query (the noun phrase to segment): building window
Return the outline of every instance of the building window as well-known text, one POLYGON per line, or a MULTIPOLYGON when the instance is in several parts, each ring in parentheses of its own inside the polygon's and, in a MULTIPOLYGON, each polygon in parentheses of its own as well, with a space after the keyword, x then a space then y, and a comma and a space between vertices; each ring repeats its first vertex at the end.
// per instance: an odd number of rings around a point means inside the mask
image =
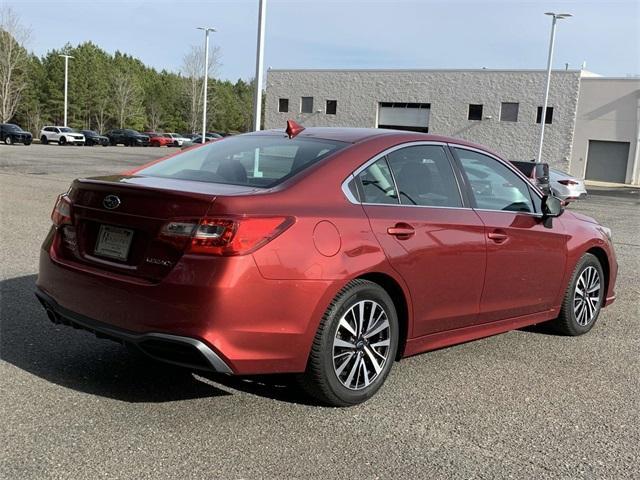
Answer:
POLYGON ((280 98, 279 101, 278 107, 278 111, 284 113, 289 112, 289 99, 287 98, 280 98))
POLYGON ((329 115, 336 115, 337 109, 337 101, 335 100, 327 100, 326 103, 326 114, 329 115))
POLYGON ((482 120, 483 110, 483 105, 481 104, 469 104, 468 117, 469 120, 482 120))
POLYGON ((511 122, 517 122, 518 119, 519 103, 507 102, 502 102, 501 106, 501 110, 500 121, 511 122))
POLYGON ((313 113, 313 97, 301 97, 301 113, 313 113))
MULTIPOLYGON (((553 115, 553 107, 547 107, 545 119, 545 124, 550 124, 552 123, 553 115)), ((542 111, 543 107, 539 107, 538 106, 537 111, 536 123, 541 123, 541 121, 542 111)))

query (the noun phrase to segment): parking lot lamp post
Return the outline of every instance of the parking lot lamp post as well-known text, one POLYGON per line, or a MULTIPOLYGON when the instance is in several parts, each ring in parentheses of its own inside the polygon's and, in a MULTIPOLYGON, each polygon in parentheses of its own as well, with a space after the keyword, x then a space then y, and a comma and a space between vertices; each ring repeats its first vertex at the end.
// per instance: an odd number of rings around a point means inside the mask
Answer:
POLYGON ((254 103, 253 130, 258 132, 261 128, 262 104, 263 65, 264 53, 265 20, 267 4, 267 0, 260 0, 259 3, 258 28, 257 41, 256 64, 255 85, 254 103))
POLYGON ((567 18, 573 15, 569 13, 562 13, 546 12, 545 15, 552 16, 552 23, 549 48, 548 56, 546 84, 545 90, 544 103, 541 114, 541 129, 538 153, 536 160, 538 163, 541 162, 545 128, 547 107, 548 105, 548 98, 550 86, 552 63, 553 53, 555 38, 555 33, 557 20, 567 18))
POLYGON ((67 126, 68 96, 68 60, 75 57, 68 55, 58 55, 65 58, 65 66, 64 89, 64 121, 63 125, 66 127, 67 126))
POLYGON ((197 27, 205 32, 205 39, 204 62, 204 73, 203 96, 203 115, 202 138, 203 145, 206 141, 206 130, 207 108, 207 95, 208 73, 209 65, 208 67, 209 44, 209 32, 216 32, 215 28, 205 27, 197 27))

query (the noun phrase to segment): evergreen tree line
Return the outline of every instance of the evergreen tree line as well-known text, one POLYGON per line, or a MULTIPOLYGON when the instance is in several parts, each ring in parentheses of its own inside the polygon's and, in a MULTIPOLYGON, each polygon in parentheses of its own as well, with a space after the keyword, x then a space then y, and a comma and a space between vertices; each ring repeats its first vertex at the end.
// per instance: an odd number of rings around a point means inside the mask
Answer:
MULTIPOLYGON (((11 122, 17 123, 37 136, 43 125, 62 125, 64 113, 64 59, 61 54, 70 55, 68 75, 68 126, 92 129, 102 133, 113 128, 131 128, 142 131, 195 132, 201 130, 202 86, 202 74, 197 63, 201 57, 201 49, 193 47, 185 57, 181 72, 158 71, 145 65, 141 60, 117 51, 112 55, 91 42, 85 42, 74 47, 68 44, 61 49, 53 49, 42 57, 27 53, 23 68, 25 83, 11 122)), ((208 130, 227 132, 241 132, 249 130, 252 124, 253 84, 239 79, 236 83, 210 78, 208 88, 208 130)), ((217 50, 212 55, 212 73, 217 65, 217 50)))

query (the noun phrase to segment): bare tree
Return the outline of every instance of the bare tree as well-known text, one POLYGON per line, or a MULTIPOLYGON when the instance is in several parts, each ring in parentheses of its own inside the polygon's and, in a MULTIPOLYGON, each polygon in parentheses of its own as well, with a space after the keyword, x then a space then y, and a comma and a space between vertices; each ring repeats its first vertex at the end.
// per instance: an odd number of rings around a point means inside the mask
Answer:
POLYGON ((132 75, 128 72, 116 71, 112 78, 112 82, 113 96, 112 100, 116 115, 116 119, 120 128, 124 128, 124 124, 132 117, 137 114, 139 110, 140 94, 140 89, 132 75))
POLYGON ((162 107, 157 100, 152 100, 148 106, 147 110, 148 124, 150 131, 154 132, 158 130, 162 122, 163 112, 162 107))
POLYGON ((104 133, 106 129, 106 124, 108 119, 108 115, 109 111, 108 112, 109 103, 106 99, 102 99, 97 106, 95 117, 95 123, 97 130, 100 134, 104 133))
MULTIPOLYGON (((198 128, 202 112, 203 88, 204 56, 204 47, 191 45, 189 52, 183 57, 182 74, 187 78, 186 88, 189 101, 189 126, 192 132, 195 132, 198 128)), ((214 47, 209 53, 208 74, 210 78, 214 78, 220 66, 220 51, 219 47, 214 47)))
POLYGON ((27 84, 28 53, 24 47, 30 36, 30 30, 20 25, 19 18, 11 8, 3 7, 0 11, 0 122, 8 122, 13 116, 21 99, 21 95, 27 84))

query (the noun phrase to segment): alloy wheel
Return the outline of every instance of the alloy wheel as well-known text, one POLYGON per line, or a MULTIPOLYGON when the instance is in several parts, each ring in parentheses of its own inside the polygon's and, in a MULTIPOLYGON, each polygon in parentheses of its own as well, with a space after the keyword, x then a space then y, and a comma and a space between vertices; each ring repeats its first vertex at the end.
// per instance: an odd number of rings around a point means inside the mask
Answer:
POLYGON ((390 348, 390 337, 391 333, 389 320, 387 313, 381 305, 372 300, 364 300, 353 304, 339 320, 333 342, 333 361, 334 373, 343 386, 351 390, 361 390, 372 384, 381 373, 388 359, 390 348))
POLYGON ((600 302, 601 282, 598 270, 594 266, 589 266, 582 271, 575 286, 573 307, 575 316, 577 323, 581 326, 589 325, 596 317, 600 307, 600 302))

